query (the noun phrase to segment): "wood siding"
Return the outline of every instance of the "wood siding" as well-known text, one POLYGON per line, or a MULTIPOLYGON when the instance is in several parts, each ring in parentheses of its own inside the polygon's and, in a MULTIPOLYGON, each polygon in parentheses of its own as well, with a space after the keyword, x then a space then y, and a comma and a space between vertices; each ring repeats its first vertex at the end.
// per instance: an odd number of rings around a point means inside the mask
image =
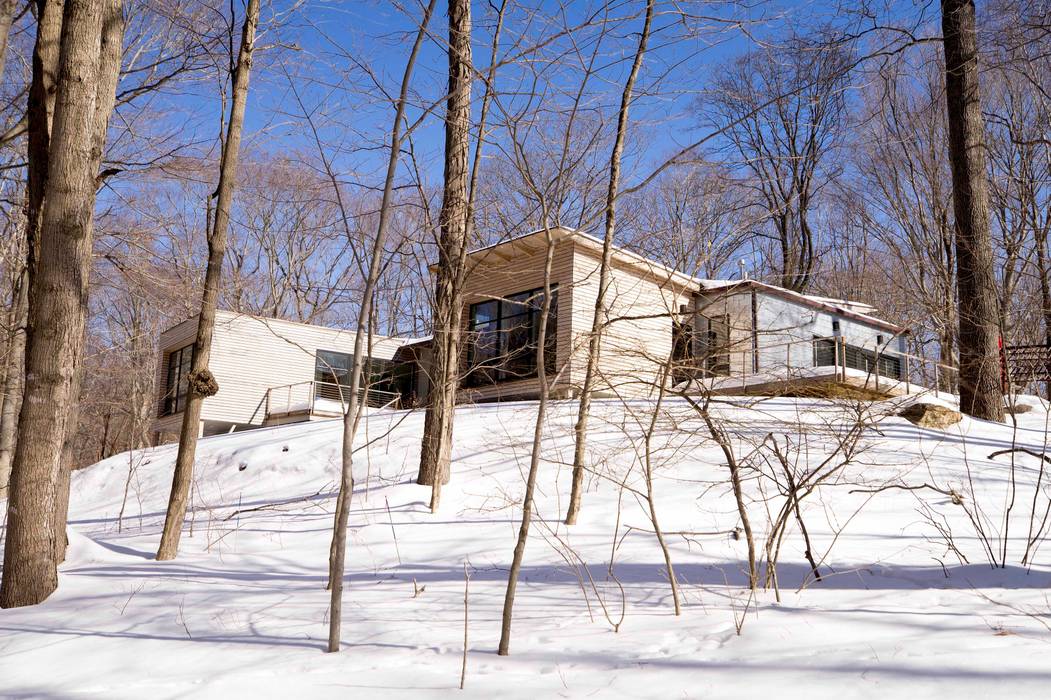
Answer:
MULTIPOLYGON (((659 267, 650 272, 633 260, 615 254, 610 272, 610 284, 606 299, 607 315, 600 352, 599 375, 595 390, 599 394, 616 394, 629 397, 650 395, 655 389, 659 372, 672 350, 673 320, 678 317, 681 307, 690 305, 691 291, 682 281, 667 277, 659 267)), ((586 369, 588 340, 591 332, 601 259, 601 251, 587 241, 575 243, 573 256, 574 286, 572 328, 576 351, 573 355, 571 376, 581 384, 586 369)))
MULTIPOLYGON (((311 381, 315 376, 315 356, 318 349, 352 353, 355 336, 354 332, 224 311, 218 311, 210 367, 219 385, 219 393, 205 399, 202 406, 202 421, 241 427, 262 425, 266 417, 266 391, 272 387, 311 381)), ((194 342, 198 320, 194 317, 167 330, 161 335, 157 382, 159 396, 154 431, 160 434, 177 433, 182 419, 181 413, 170 416, 161 416, 166 387, 166 372, 168 357, 172 352, 194 342)), ((377 337, 370 356, 390 360, 398 348, 408 340, 377 337)))
MULTIPOLYGON (((544 286, 546 244, 541 235, 531 240, 532 245, 512 249, 511 254, 505 249, 484 251, 469 258, 465 290, 462 329, 464 333, 463 366, 466 371, 466 357, 471 304, 504 297, 544 286)), ((574 295, 572 242, 567 239, 556 242, 552 261, 551 284, 558 285, 558 301, 556 369, 562 369, 567 361, 572 329, 572 314, 567 311, 572 308, 574 295)), ((539 381, 535 377, 485 386, 462 388, 459 393, 459 401, 477 402, 511 398, 535 397, 539 392, 539 381)), ((553 394, 567 393, 571 383, 570 368, 564 368, 552 387, 553 394)))
MULTIPOLYGON (((666 269, 619 250, 615 252, 611 278, 609 323, 604 332, 597 392, 637 396, 650 394, 660 368, 672 348, 672 315, 690 302, 691 291, 686 280, 668 275, 666 269)), ((554 396, 576 395, 583 380, 598 284, 598 270, 601 260, 601 245, 593 239, 563 235, 556 241, 552 264, 551 284, 558 284, 557 368, 561 371, 551 390, 554 396)), ((546 246, 543 235, 526 238, 517 246, 506 245, 476 253, 469 262, 470 270, 465 289, 464 332, 469 328, 469 305, 489 299, 499 298, 542 286, 546 246)), ((485 401, 503 399, 535 398, 539 392, 538 379, 531 378, 485 386, 464 388, 460 392, 460 401, 485 401)))

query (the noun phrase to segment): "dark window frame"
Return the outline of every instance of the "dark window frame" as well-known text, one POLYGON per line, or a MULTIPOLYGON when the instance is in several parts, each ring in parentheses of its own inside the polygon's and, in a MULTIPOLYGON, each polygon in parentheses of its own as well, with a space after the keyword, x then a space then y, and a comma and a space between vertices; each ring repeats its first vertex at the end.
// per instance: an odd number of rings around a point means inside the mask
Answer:
MULTIPOLYGON (((349 396, 342 390, 351 386, 350 375, 353 365, 353 353, 317 348, 315 352, 315 371, 314 378, 316 395, 320 398, 334 400, 346 400, 349 396)), ((394 361, 366 356, 364 360, 363 375, 363 385, 370 390, 398 392, 393 376, 398 363, 394 361)))
MULTIPOLYGON (((466 365, 465 385, 475 387, 532 379, 538 376, 536 357, 538 348, 539 324, 544 298, 544 288, 540 287, 472 304, 468 308, 467 322, 466 365)), ((544 350, 546 372, 554 372, 557 364, 558 284, 550 285, 551 301, 546 326, 544 350)))
POLYGON ((720 314, 709 316, 701 314, 705 321, 703 365, 706 376, 729 376, 731 372, 731 361, 730 350, 732 329, 729 314, 720 314))
POLYGON ((194 342, 166 353, 165 361, 165 390, 162 398, 161 413, 162 417, 175 415, 184 410, 188 396, 188 375, 192 367, 194 352, 194 342))

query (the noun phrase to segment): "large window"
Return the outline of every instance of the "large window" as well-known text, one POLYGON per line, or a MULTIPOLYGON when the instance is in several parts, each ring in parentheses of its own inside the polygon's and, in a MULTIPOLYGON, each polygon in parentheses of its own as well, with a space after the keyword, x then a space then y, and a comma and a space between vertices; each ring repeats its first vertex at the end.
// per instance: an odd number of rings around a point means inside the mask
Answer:
POLYGON ((167 359, 165 390, 162 405, 162 415, 166 416, 176 414, 184 410, 188 392, 188 375, 191 369, 193 350, 194 345, 190 344, 169 353, 167 359))
MULTIPOLYGON (((350 386, 353 363, 353 354, 319 349, 316 353, 315 368, 316 395, 321 398, 334 400, 349 399, 345 389, 350 386)), ((401 388, 396 375, 393 361, 366 357, 364 361, 363 382, 372 390, 400 393, 401 388)))
MULTIPOLYGON (((468 371, 466 382, 469 387, 533 377, 537 374, 537 350, 541 311, 544 301, 544 290, 540 288, 522 292, 502 298, 470 305, 469 316, 467 353, 468 371)), ((545 335, 545 371, 554 372, 556 366, 557 330, 557 287, 553 287, 545 335)))

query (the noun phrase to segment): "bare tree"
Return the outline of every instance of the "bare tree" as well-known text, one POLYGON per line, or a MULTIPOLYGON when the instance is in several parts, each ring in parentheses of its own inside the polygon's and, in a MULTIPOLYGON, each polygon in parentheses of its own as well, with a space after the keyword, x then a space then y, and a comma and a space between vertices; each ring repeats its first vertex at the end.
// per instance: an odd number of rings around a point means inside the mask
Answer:
POLYGON ((194 457, 200 428, 201 403, 205 397, 215 394, 218 387, 208 367, 233 195, 236 182, 237 168, 259 13, 259 0, 249 0, 245 12, 239 53, 233 72, 232 103, 226 138, 223 143, 214 219, 208 234, 209 253, 189 381, 189 395, 183 418, 171 492, 163 531, 157 555, 157 560, 171 560, 177 555, 192 477, 194 457))
POLYGON ((18 5, 17 0, 0 0, 0 78, 4 74, 10 30, 16 17, 15 13, 18 5))
POLYGON ((605 206, 605 222, 602 255, 599 270, 598 289, 594 306, 584 381, 580 391, 577 420, 575 426, 575 442, 571 494, 565 522, 568 526, 576 523, 581 503, 583 487, 588 425, 592 395, 597 375, 597 369, 602 343, 602 331, 606 322, 607 308, 607 296, 616 220, 616 208, 621 166, 628 123, 628 115, 633 96, 634 86, 645 54, 654 12, 654 0, 648 0, 642 30, 631 68, 622 93, 617 122, 616 135, 610 158, 610 171, 605 206))
MULTIPOLYGON (((884 67, 867 98, 869 115, 855 159, 861 175, 852 198, 862 204, 857 219, 895 261, 883 267, 893 295, 882 299, 881 308, 888 311, 892 299, 901 299, 901 313, 913 315, 901 320, 917 324, 913 337, 918 344, 935 344, 940 364, 954 367, 957 331, 956 271, 949 164, 944 147, 947 129, 945 114, 939 104, 944 88, 944 79, 928 54, 917 65, 903 60, 884 67)), ((944 372, 941 389, 953 391, 953 376, 944 372)))
POLYGON ((0 419, 0 489, 7 486, 14 456, 18 419, 24 387, 25 344, 31 270, 40 230, 48 168, 48 154, 55 100, 55 83, 57 75, 62 26, 62 2, 58 0, 39 0, 37 7, 37 30, 33 53, 33 65, 27 112, 28 136, 26 223, 24 229, 25 240, 20 246, 20 255, 16 258, 18 269, 13 276, 15 281, 8 347, 8 364, 4 390, 5 399, 0 419))
POLYGON ((469 216, 468 166, 469 152, 472 72, 471 40, 471 13, 469 0, 449 0, 448 96, 445 123, 445 154, 444 189, 439 222, 441 232, 439 240, 433 318, 433 356, 430 396, 427 408, 421 450, 421 460, 417 483, 432 486, 431 511, 435 511, 439 506, 441 484, 450 479, 450 458, 459 368, 463 281, 466 267, 467 227, 469 216))
MULTIPOLYGON (((339 652, 342 617, 342 599, 346 549, 346 533, 354 484, 353 468, 354 440, 366 398, 367 386, 363 392, 362 374, 367 362, 367 341, 372 337, 373 307, 375 291, 385 262, 383 256, 389 218, 393 207, 392 199, 403 137, 403 122, 414 69, 437 0, 431 0, 426 8, 404 71, 392 126, 390 148, 376 233, 372 243, 368 264, 368 270, 358 314, 346 412, 343 421, 341 460, 341 478, 336 507, 329 561, 330 598, 328 652, 339 652)), ((450 25, 455 21, 450 7, 450 25)))
POLYGON ((773 233, 759 231, 757 235, 771 241, 777 252, 778 276, 782 287, 800 292, 810 284, 818 252, 817 239, 811 218, 822 189, 835 176, 836 168, 830 156, 838 146, 843 131, 846 108, 845 90, 850 60, 849 52, 840 47, 823 44, 820 40, 793 39, 784 46, 773 46, 746 54, 730 66, 726 76, 718 80, 712 102, 714 127, 724 131, 743 176, 742 183, 755 193, 755 204, 765 212, 773 233))
POLYGON ((949 136, 948 148, 952 171, 956 239, 960 366, 960 402, 962 411, 977 418, 1000 421, 1004 418, 1003 393, 1000 380, 1000 361, 998 344, 1000 337, 991 235, 987 165, 984 141, 984 123, 981 108, 974 0, 941 0, 946 76, 946 100, 949 136))
POLYGON ((65 504, 61 502, 63 451, 74 412, 86 314, 96 183, 101 155, 98 123, 108 123, 114 97, 102 91, 113 89, 119 69, 119 44, 124 31, 121 1, 109 0, 104 3, 70 2, 63 7, 53 126, 47 157, 48 164, 40 231, 29 260, 49 260, 48 266, 31 265, 27 339, 25 399, 19 418, 19 436, 13 463, 0 607, 15 607, 40 603, 57 587, 56 542, 65 535, 65 504))

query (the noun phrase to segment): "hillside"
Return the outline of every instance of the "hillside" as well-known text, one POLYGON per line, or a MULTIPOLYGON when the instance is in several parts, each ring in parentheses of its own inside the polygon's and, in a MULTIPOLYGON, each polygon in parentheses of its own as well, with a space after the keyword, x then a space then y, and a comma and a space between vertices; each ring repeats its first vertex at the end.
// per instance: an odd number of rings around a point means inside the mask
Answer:
POLYGON ((575 403, 555 402, 547 427, 536 515, 517 598, 511 657, 496 657, 501 605, 519 517, 536 407, 534 403, 471 406, 458 412, 452 482, 444 489, 440 513, 428 513, 428 489, 414 484, 423 413, 374 412, 363 422, 349 540, 343 652, 324 655, 328 595, 324 589, 341 431, 337 420, 205 438, 199 447, 191 529, 175 562, 153 562, 175 458, 174 445, 118 455, 75 474, 70 513, 71 550, 56 593, 42 606, 0 612, 0 693, 5 697, 427 697, 456 691, 464 636, 464 568, 470 573, 466 697, 886 697, 1043 695, 1051 679, 1047 663, 1051 630, 1049 550, 1034 536, 1047 506, 1049 478, 1036 458, 1023 453, 988 456, 1016 445, 1043 454, 1049 417, 1046 406, 1030 396, 1031 412, 1017 416, 1017 427, 965 420, 945 431, 919 428, 893 414, 889 401, 859 415, 855 406, 815 400, 777 399, 713 409, 739 459, 752 459, 744 488, 760 551, 778 506, 776 448, 797 474, 821 464, 858 419, 865 423, 851 460, 811 494, 801 508, 823 580, 812 580, 797 522, 790 522, 777 568, 781 602, 770 589, 749 601, 745 571, 747 554, 723 453, 688 404, 671 400, 662 410, 653 439, 654 501, 681 587, 683 613, 675 618, 662 553, 651 530, 641 464, 652 403, 602 403, 592 436, 593 465, 579 525, 561 525, 569 490, 575 403), (1005 549, 1007 568, 991 568, 986 553, 1005 549), (1020 564, 1030 538, 1032 569, 1020 564))

